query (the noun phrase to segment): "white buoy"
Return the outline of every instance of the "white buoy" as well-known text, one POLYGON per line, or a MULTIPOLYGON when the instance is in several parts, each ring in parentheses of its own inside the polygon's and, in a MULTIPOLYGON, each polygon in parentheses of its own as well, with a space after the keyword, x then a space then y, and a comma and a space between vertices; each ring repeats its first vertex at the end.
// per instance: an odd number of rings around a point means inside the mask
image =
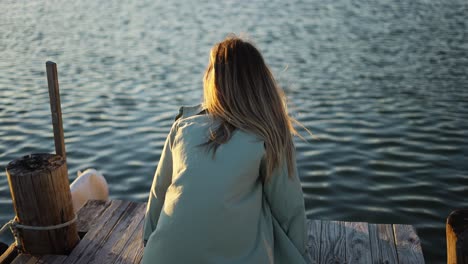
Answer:
POLYGON ((78 177, 74 180, 70 186, 74 210, 76 212, 89 200, 100 200, 107 201, 109 196, 109 192, 107 183, 105 179, 102 174, 94 169, 88 169, 83 172, 78 171, 78 177))

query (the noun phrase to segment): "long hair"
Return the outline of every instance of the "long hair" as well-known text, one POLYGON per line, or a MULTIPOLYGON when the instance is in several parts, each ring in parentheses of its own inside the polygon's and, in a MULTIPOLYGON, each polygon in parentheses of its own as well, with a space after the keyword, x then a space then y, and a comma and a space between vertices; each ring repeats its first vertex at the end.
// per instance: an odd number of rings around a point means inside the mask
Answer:
POLYGON ((265 150, 266 174, 263 180, 267 181, 274 170, 286 162, 289 176, 292 177, 294 172, 295 152, 292 134, 298 134, 292 124, 295 120, 288 115, 285 95, 276 82, 270 70, 265 63, 261 54, 252 44, 235 36, 230 35, 223 41, 214 45, 210 54, 210 61, 204 76, 204 106, 208 113, 221 120, 220 126, 211 132, 208 141, 204 145, 213 150, 213 156, 218 147, 230 139, 234 130, 239 129, 251 132, 262 138, 265 144, 265 150))

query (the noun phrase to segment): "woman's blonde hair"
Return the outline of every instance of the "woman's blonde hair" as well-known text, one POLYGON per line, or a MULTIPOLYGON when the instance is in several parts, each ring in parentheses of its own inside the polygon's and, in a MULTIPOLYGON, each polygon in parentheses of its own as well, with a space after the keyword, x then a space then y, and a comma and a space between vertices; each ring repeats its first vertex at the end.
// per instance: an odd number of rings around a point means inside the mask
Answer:
POLYGON ((266 166, 266 173, 263 180, 268 180, 274 170, 279 167, 282 163, 286 162, 289 176, 292 177, 294 172, 295 152, 292 135, 297 133, 292 123, 297 122, 288 115, 285 95, 276 82, 270 70, 265 63, 261 54, 252 44, 231 34, 223 41, 214 45, 211 51, 209 64, 204 76, 204 106, 208 113, 221 120, 220 126, 210 133, 209 139, 204 145, 213 150, 213 156, 218 146, 227 142, 236 128, 254 133, 264 140, 266 152, 265 158, 266 166))

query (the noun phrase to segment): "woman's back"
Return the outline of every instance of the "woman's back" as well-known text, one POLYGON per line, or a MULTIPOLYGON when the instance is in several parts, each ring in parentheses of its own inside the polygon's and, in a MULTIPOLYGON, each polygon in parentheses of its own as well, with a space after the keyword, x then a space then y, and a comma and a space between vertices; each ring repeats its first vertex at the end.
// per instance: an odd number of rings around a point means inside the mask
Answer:
POLYGON ((304 202, 300 183, 297 173, 292 135, 295 131, 292 125, 292 119, 288 116, 281 92, 258 50, 249 43, 236 38, 229 38, 213 47, 204 80, 204 99, 203 106, 183 108, 173 125, 167 139, 155 174, 148 201, 143 239, 147 241, 142 263, 306 263, 306 235, 304 202))
POLYGON ((219 148, 214 159, 199 146, 206 140, 209 128, 213 126, 213 121, 206 114, 180 118, 174 125, 174 140, 171 148, 173 164, 172 182, 166 191, 164 203, 156 229, 149 239, 147 251, 153 247, 158 259, 162 263, 237 263, 263 263, 268 261, 267 248, 257 240, 267 235, 270 228, 262 215, 262 184, 259 175, 261 159, 264 152, 263 142, 253 135, 237 130, 232 136, 231 140, 219 148))

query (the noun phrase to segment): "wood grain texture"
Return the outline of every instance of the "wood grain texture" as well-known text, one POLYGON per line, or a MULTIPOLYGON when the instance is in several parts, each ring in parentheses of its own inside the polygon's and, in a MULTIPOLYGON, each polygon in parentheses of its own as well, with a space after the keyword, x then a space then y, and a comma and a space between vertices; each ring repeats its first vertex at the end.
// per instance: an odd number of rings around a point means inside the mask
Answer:
POLYGON ((136 230, 138 226, 143 219, 145 210, 146 209, 143 204, 131 203, 127 208, 122 214, 121 218, 118 222, 106 237, 103 245, 99 248, 99 252, 97 252, 96 256, 86 263, 92 263, 101 264, 114 263, 114 262, 125 248, 128 243, 128 241, 132 236, 136 230))
POLYGON ((104 243, 106 238, 114 227, 118 222, 121 217, 123 212, 127 209, 131 202, 125 201, 113 200, 110 205, 103 213, 99 218, 94 220, 97 223, 90 229, 71 253, 65 260, 64 263, 68 264, 77 263, 89 263, 92 259, 97 253, 104 243))
MULTIPOLYGON (((350 222, 315 220, 307 220, 307 246, 311 259, 311 263, 377 263, 381 264, 406 263, 424 263, 419 240, 412 226, 384 224, 370 224, 363 222, 350 222)), ((86 234, 78 245, 69 256, 46 255, 39 258, 21 254, 15 259, 15 263, 38 264, 98 263, 137 264, 141 262, 144 249, 142 239, 146 204, 113 200, 109 202, 95 201, 89 201, 78 213, 82 230, 87 230, 86 234)))
POLYGON ((95 220, 99 218, 102 214, 110 205, 111 201, 92 200, 88 200, 85 204, 77 213, 77 228, 79 233, 85 233, 89 231, 96 222, 95 220))
MULTIPOLYGON (((142 218, 137 227, 135 231, 129 239, 123 250, 114 263, 117 264, 127 264, 140 263, 142 259, 144 247, 143 242, 143 234, 144 218, 142 218)), ((146 208, 146 203, 145 206, 146 208)))
POLYGON ((320 238, 321 232, 321 225, 322 221, 318 220, 307 220, 307 237, 308 239, 307 244, 307 248, 309 253, 310 259, 312 264, 316 264, 320 263, 320 254, 321 236, 320 238))
POLYGON ((398 263, 397 253, 396 250, 393 231, 393 224, 368 224, 369 231, 370 245, 372 260, 372 264, 381 264, 398 263))
POLYGON ((369 236, 368 223, 360 222, 345 222, 346 242, 346 263, 351 264, 371 263, 371 258, 370 243, 369 236))
POLYGON ((320 259, 319 263, 323 264, 334 263, 332 264, 346 263, 346 238, 345 223, 341 221, 322 221, 321 230, 321 234, 320 259))
POLYGON ((37 262, 38 259, 35 257, 31 255, 27 254, 20 254, 10 263, 13 264, 29 264, 37 262))
POLYGON ((50 103, 51 108, 52 120, 53 129, 56 154, 62 157, 66 161, 66 152, 65 147, 63 125, 60 98, 57 67, 56 63, 47 60, 46 64, 46 68, 48 84, 50 103))
MULTIPOLYGON (((71 220, 76 216, 73 209, 66 162, 63 158, 57 155, 49 154, 34 154, 22 157, 11 162, 7 166, 6 171, 11 193, 17 221, 22 225, 37 226, 41 227, 61 224, 71 220)), ((61 228, 48 230, 41 230, 19 229, 19 237, 25 253, 40 255, 45 254, 68 254, 80 240, 75 223, 69 225, 61 228)))
POLYGON ((393 224, 393 226, 396 246, 398 258, 399 263, 411 264, 416 263, 414 264, 424 263, 424 259, 420 240, 416 233, 415 229, 410 225, 393 224))
POLYGON ((41 257, 40 257, 35 264, 59 264, 63 262, 66 258, 68 256, 64 255, 45 255, 41 257))

